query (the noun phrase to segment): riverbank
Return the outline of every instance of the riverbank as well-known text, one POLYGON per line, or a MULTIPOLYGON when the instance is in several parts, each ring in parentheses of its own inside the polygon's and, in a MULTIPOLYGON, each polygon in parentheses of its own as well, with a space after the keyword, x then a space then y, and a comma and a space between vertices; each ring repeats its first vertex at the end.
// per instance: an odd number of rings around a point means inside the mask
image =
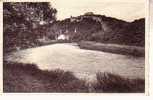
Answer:
POLYGON ((124 45, 112 44, 105 44, 96 42, 86 41, 80 41, 79 43, 78 41, 78 46, 82 49, 96 50, 100 51, 113 53, 117 54, 130 55, 134 56, 135 57, 144 57, 145 55, 145 47, 131 46, 124 45))
POLYGON ((73 75, 73 73, 68 71, 64 71, 59 69, 55 70, 40 70, 36 65, 32 64, 12 63, 8 62, 4 62, 3 73, 3 88, 4 92, 30 92, 68 92, 91 93, 137 93, 143 93, 145 88, 145 83, 143 79, 131 79, 125 78, 121 76, 109 73, 97 73, 96 75, 97 81, 90 83, 92 82, 88 82, 85 80, 79 79, 73 75))

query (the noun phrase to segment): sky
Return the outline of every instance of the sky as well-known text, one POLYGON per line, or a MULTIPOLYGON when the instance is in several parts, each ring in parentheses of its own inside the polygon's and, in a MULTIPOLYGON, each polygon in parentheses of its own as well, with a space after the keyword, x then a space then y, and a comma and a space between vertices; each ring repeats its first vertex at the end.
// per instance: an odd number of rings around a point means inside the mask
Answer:
POLYGON ((152 13, 153 5, 153 0, 150 0, 150 22, 149 20, 150 24, 150 30, 153 34, 153 20, 152 22, 153 18, 153 11, 152 13))
POLYGON ((67 18, 69 18, 71 16, 75 17, 76 16, 82 15, 87 12, 92 12, 96 14, 107 15, 105 16, 113 17, 127 21, 132 21, 136 19, 143 18, 145 17, 145 0, 52 0, 51 3, 52 6, 57 9, 57 19, 60 20, 67 18))

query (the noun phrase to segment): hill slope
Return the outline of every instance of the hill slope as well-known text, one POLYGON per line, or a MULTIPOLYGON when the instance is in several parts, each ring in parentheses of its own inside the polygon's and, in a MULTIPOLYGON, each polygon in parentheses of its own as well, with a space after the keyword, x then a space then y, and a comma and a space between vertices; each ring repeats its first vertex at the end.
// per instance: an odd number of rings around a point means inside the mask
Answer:
POLYGON ((114 19, 116 18, 107 17, 103 15, 96 15, 92 14, 94 15, 80 15, 82 16, 68 18, 64 20, 55 22, 53 25, 49 26, 50 27, 47 33, 47 36, 51 36, 53 35, 55 39, 59 34, 65 34, 69 35, 70 39, 70 40, 75 41, 86 40, 91 41, 95 41, 105 43, 114 43, 128 45, 144 46, 145 40, 145 20, 144 18, 131 22, 127 22, 122 20, 114 19))

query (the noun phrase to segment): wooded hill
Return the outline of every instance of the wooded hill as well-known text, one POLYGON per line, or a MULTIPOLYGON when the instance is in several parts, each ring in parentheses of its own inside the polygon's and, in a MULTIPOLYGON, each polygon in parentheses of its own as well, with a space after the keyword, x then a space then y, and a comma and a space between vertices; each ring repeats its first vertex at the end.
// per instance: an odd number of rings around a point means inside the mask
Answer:
POLYGON ((54 24, 50 26, 48 33, 47 31, 47 36, 51 36, 50 37, 54 35, 56 36, 60 34, 65 34, 69 35, 70 39, 70 40, 75 41, 86 40, 91 41, 95 41, 105 43, 114 43, 128 45, 144 46, 145 44, 145 20, 144 18, 136 20, 132 22, 128 22, 121 20, 119 20, 115 18, 107 17, 103 15, 97 15, 91 14, 93 15, 80 15, 82 16, 68 18, 64 20, 55 22, 54 24))

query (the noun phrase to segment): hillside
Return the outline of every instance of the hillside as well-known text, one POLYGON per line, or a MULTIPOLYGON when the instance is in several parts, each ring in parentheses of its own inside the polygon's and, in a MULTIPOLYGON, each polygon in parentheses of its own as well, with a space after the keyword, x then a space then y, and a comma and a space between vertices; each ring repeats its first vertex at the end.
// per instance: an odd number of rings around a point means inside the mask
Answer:
POLYGON ((144 46, 145 42, 145 20, 144 18, 136 20, 132 22, 128 22, 121 20, 119 20, 115 18, 107 17, 103 15, 93 15, 95 14, 90 15, 86 14, 88 15, 80 15, 82 16, 68 18, 64 20, 55 22, 54 24, 50 25, 47 34, 46 32, 47 37, 52 37, 56 38, 59 34, 64 34, 69 35, 69 39, 72 41, 77 41, 84 40, 100 42, 105 43, 114 43, 128 45, 144 46))

